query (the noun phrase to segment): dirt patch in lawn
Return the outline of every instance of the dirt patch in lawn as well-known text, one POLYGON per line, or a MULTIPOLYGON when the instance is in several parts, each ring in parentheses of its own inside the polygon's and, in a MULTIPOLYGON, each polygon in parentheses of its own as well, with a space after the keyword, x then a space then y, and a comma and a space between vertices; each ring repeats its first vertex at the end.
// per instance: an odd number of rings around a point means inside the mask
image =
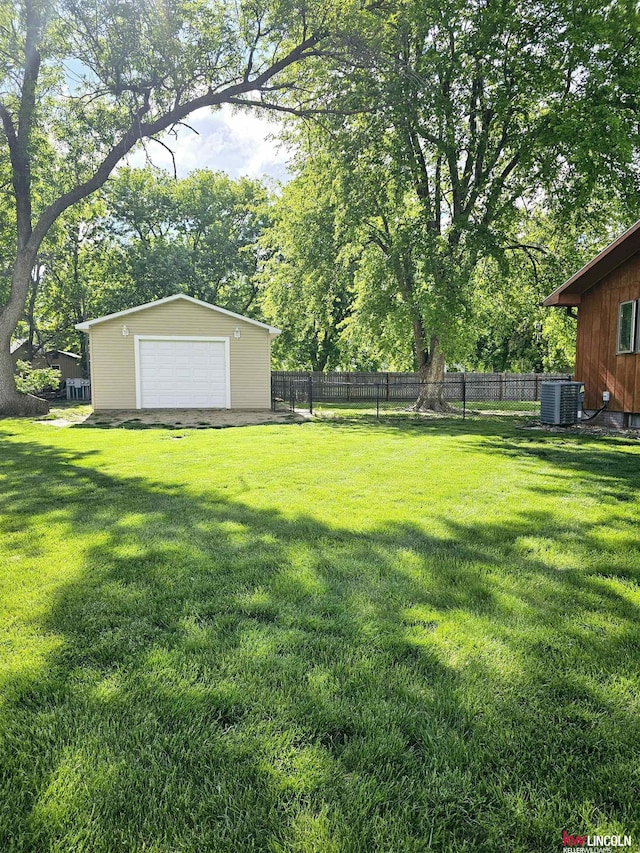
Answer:
MULTIPOLYGON (((274 412, 262 410, 217 410, 195 409, 184 410, 168 409, 151 410, 111 410, 107 412, 93 412, 80 422, 77 421, 63 424, 88 427, 141 429, 150 428, 167 428, 171 429, 190 428, 219 428, 276 423, 301 422, 305 420, 304 416, 298 413, 284 412, 274 412)), ((60 419, 46 422, 61 427, 60 419)))

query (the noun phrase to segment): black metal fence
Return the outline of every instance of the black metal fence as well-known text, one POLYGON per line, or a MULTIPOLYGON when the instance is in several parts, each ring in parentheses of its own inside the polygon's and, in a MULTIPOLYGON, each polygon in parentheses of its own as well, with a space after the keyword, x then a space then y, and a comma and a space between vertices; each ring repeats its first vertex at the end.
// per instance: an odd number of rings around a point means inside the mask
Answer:
POLYGON ((416 412, 433 417, 469 417, 538 419, 540 410, 539 404, 542 381, 570 379, 568 374, 476 374, 454 373, 446 374, 444 382, 422 382, 416 374, 363 374, 299 374, 273 372, 272 377, 272 396, 274 409, 283 409, 330 415, 374 415, 416 412))

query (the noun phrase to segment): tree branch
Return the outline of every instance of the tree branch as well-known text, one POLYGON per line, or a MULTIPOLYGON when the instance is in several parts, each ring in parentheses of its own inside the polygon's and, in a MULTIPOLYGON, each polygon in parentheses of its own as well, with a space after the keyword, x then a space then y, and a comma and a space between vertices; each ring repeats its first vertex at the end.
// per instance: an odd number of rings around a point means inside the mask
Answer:
POLYGON ((175 157, 175 152, 167 145, 158 138, 153 137, 149 140, 163 147, 170 155, 172 162, 173 170, 173 174, 174 180, 178 181, 177 173, 177 169, 175 157))
MULTIPOLYGON (((241 95, 260 90, 275 76, 288 67, 306 58, 308 52, 327 35, 320 31, 299 44, 286 55, 252 79, 233 84, 217 92, 211 90, 174 107, 151 122, 143 123, 142 118, 149 108, 148 103, 140 109, 133 123, 106 155, 92 177, 60 196, 43 211, 33 231, 30 247, 34 254, 56 219, 68 208, 97 190, 104 184, 115 167, 141 137, 153 137, 182 121, 193 112, 204 107, 219 106, 225 103, 232 103, 241 95)), ((247 106, 265 106, 262 102, 246 101, 247 106)))

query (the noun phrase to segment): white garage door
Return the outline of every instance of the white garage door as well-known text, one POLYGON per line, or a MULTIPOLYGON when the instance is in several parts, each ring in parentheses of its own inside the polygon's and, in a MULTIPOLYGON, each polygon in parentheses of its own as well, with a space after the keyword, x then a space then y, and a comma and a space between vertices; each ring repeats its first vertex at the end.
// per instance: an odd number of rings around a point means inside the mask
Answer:
POLYGON ((142 339, 138 341, 139 408, 224 408, 228 406, 226 351, 225 341, 197 340, 172 339, 142 339))

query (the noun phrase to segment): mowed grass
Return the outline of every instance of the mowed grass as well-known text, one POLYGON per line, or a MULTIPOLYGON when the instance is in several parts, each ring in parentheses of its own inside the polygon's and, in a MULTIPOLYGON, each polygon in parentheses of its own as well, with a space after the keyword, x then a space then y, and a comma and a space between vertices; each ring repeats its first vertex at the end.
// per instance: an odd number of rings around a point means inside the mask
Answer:
MULTIPOLYGON (((399 417, 409 420, 449 419, 453 416, 462 417, 464 408, 469 419, 482 415, 488 417, 512 418, 519 423, 530 424, 539 417, 540 405, 539 401, 494 400, 490 401, 467 401, 465 405, 460 401, 449 401, 449 413, 436 413, 427 411, 418 413, 413 411, 411 401, 391 400, 380 400, 378 404, 374 401, 354 401, 338 403, 317 402, 313 404, 314 416, 321 418, 337 417, 351 419, 362 417, 381 416, 386 418, 399 417)), ((300 402, 296 404, 296 411, 307 411, 307 402, 300 402)))
POLYGON ((562 832, 640 834, 639 693, 640 443, 519 431, 497 423, 333 418, 309 423, 220 430, 107 430, 5 420, 0 422, 0 698, 0 851, 91 851, 272 851, 548 851, 561 849, 562 832))

